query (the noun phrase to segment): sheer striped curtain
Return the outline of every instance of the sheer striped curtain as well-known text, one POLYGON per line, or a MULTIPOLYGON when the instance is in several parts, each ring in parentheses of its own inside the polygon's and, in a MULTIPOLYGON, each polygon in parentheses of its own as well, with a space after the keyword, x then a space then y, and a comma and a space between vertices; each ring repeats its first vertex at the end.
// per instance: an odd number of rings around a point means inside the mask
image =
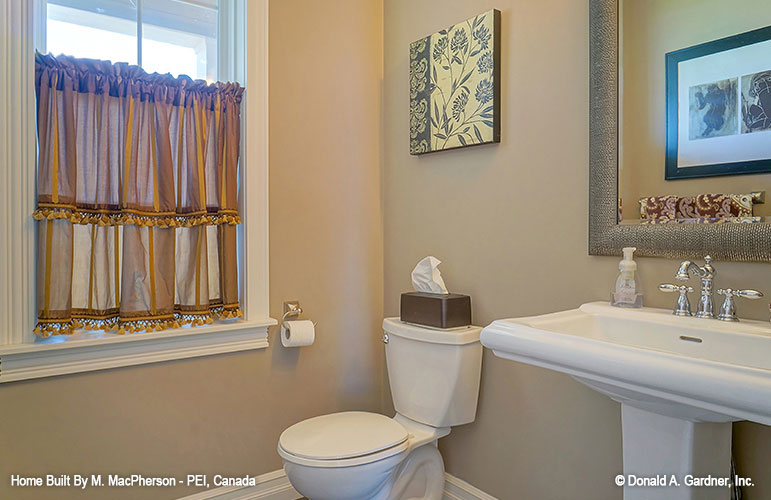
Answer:
POLYGON ((241 100, 244 88, 232 83, 212 83, 149 73, 127 64, 36 54, 36 83, 38 114, 38 204, 33 216, 38 220, 38 324, 34 332, 43 336, 72 333, 75 328, 114 330, 120 333, 157 330, 210 323, 215 319, 240 317, 236 238, 236 225, 240 223, 237 207, 241 100))

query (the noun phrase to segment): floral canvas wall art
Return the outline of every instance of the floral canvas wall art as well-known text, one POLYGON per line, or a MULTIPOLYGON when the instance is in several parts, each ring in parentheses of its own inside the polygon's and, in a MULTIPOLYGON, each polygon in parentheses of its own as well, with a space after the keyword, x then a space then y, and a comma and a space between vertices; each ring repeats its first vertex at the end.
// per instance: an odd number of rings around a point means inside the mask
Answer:
POLYGON ((494 9, 413 42, 410 47, 410 154, 414 155, 481 144, 500 142, 500 12, 494 9))

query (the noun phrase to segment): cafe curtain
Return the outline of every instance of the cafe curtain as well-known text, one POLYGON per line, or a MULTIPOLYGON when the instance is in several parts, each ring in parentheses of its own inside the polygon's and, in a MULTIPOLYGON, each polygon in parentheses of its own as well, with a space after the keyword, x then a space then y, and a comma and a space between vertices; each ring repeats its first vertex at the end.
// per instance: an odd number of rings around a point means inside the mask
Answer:
POLYGON ((237 208, 241 100, 244 89, 233 83, 209 84, 182 76, 148 74, 135 65, 35 54, 39 156, 38 161, 37 207, 33 215, 38 222, 38 323, 34 333, 43 336, 72 333, 75 328, 104 329, 121 333, 158 330, 211 323, 213 319, 240 317, 236 232, 240 220, 237 208))

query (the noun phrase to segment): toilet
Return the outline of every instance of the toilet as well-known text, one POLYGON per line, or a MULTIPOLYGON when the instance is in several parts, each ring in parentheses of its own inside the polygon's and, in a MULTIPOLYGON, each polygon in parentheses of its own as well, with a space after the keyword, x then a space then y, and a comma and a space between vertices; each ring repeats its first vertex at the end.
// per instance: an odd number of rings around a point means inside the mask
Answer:
POLYGON ((330 414, 312 418, 298 423, 285 430, 280 437, 278 447, 289 480, 298 492, 311 500, 441 500, 444 488, 444 464, 436 445, 438 439, 450 433, 451 427, 474 422, 479 390, 482 353, 479 326, 441 330, 404 323, 397 318, 385 318, 383 325, 388 373, 396 416, 391 418, 375 413, 355 411, 330 414))

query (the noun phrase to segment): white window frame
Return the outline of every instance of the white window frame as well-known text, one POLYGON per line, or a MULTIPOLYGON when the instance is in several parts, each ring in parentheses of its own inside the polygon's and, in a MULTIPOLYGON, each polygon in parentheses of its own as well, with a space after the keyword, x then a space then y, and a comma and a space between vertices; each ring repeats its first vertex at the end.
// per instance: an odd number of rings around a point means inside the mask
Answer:
POLYGON ((0 53, 0 115, 0 383, 230 352, 268 348, 267 329, 278 322, 269 317, 268 234, 268 0, 227 0, 220 14, 219 72, 222 79, 239 81, 248 89, 242 102, 241 186, 240 207, 243 223, 240 233, 241 301, 245 319, 194 328, 185 328, 161 332, 103 336, 79 335, 59 343, 34 343, 33 329, 36 322, 36 227, 31 215, 35 207, 36 189, 36 141, 34 71, 34 48, 44 46, 45 17, 38 15, 46 5, 44 0, 25 1, 3 0, 0 4, 0 38, 9 49, 0 53))

